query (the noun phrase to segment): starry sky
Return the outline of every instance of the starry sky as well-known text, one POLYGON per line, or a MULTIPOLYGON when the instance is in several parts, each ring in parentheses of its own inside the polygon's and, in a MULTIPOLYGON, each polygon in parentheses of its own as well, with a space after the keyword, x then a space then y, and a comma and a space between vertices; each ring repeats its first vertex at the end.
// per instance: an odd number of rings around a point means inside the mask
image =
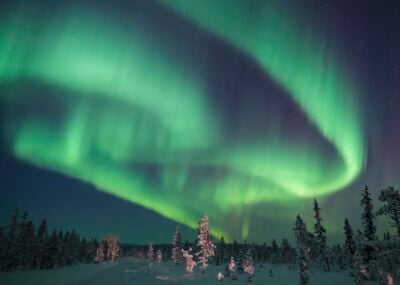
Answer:
MULTIPOLYGON (((344 216, 357 228, 360 224, 360 192, 365 184, 369 184, 376 200, 379 190, 389 185, 399 186, 400 178, 400 52, 400 6, 393 1, 380 4, 375 1, 309 1, 205 0, 101 1, 78 3, 67 1, 2 1, 0 5, 0 179, 0 222, 5 224, 13 208, 27 209, 35 220, 48 216, 51 225, 60 228, 75 228, 84 235, 100 237, 107 233, 117 234, 123 242, 169 242, 177 222, 183 226, 184 239, 193 239, 199 218, 204 212, 210 216, 212 230, 216 237, 261 242, 293 236, 291 230, 296 215, 300 214, 311 224, 313 197, 320 201, 330 242, 340 241, 344 216)), ((378 226, 382 231, 388 228, 386 220, 379 217, 378 226)))

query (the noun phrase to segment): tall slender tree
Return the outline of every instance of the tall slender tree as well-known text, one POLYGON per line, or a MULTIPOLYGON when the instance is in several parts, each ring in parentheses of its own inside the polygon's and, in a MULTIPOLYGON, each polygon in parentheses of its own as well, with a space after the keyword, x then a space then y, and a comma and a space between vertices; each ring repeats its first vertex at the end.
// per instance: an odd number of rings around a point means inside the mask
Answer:
POLYGON ((367 265, 372 260, 376 259, 376 255, 374 243, 377 239, 376 235, 375 216, 373 208, 373 199, 371 198, 371 194, 368 187, 366 185, 362 193, 361 206, 363 207, 362 218, 363 229, 363 233, 365 240, 363 251, 363 256, 367 265))
POLYGON ((18 209, 16 209, 13 216, 11 218, 10 225, 9 223, 8 230, 5 240, 5 256, 4 260, 2 264, 2 269, 5 271, 12 271, 16 269, 17 269, 18 265, 19 258, 18 253, 18 244, 17 240, 18 232, 18 213, 19 213, 18 209))
POLYGON ((220 241, 217 248, 216 261, 216 263, 217 265, 224 262, 225 258, 225 240, 223 236, 220 239, 220 241))
POLYGON ((214 250, 214 245, 212 241, 212 238, 211 233, 209 229, 209 220, 208 215, 204 214, 200 222, 199 227, 198 245, 199 251, 196 255, 198 256, 199 263, 203 274, 208 266, 208 260, 209 258, 214 256, 215 255, 214 250))
POLYGON ((356 249, 356 244, 354 240, 354 233, 349 221, 347 218, 345 218, 344 227, 343 227, 345 235, 344 253, 347 266, 352 266, 353 264, 353 256, 355 255, 356 249))
POLYGON ((176 265, 182 262, 183 257, 182 252, 182 238, 180 230, 180 226, 178 225, 176 228, 175 232, 173 237, 172 244, 171 258, 174 264, 176 265))
POLYGON ((46 246, 47 241, 48 237, 48 227, 47 220, 43 219, 38 229, 37 240, 37 250, 35 254, 36 255, 35 260, 36 263, 39 268, 44 269, 44 265, 46 262, 47 257, 46 246))
POLYGON ((308 266, 310 249, 307 245, 308 232, 306 226, 305 222, 303 220, 300 215, 297 215, 295 225, 295 227, 293 228, 297 245, 297 253, 300 272, 299 273, 300 281, 300 285, 305 285, 309 283, 309 270, 308 266))
POLYGON ((322 224, 321 209, 319 206, 318 202, 315 198, 314 201, 314 217, 315 221, 314 228, 315 239, 317 243, 317 253, 318 255, 322 255, 326 246, 327 241, 326 234, 326 230, 323 226, 322 224))

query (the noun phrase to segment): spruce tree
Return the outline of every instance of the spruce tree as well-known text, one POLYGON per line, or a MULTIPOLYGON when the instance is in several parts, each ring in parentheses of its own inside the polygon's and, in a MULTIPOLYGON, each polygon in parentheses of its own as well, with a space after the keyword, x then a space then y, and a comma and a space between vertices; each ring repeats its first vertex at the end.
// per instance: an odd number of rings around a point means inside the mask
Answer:
POLYGON ((373 201, 371 195, 367 186, 366 185, 362 193, 361 205, 363 208, 362 219, 363 229, 363 233, 365 240, 365 244, 363 250, 363 254, 365 261, 368 264, 372 260, 376 259, 376 255, 374 245, 375 240, 376 242, 376 228, 374 223, 375 215, 373 209, 373 201))
POLYGON ((47 258, 46 251, 46 246, 48 235, 48 229, 47 220, 43 219, 38 229, 37 239, 36 244, 37 245, 35 255, 35 262, 38 268, 44 269, 45 263, 46 263, 45 259, 47 258))
POLYGON ((297 245, 297 252, 298 260, 300 271, 299 273, 300 277, 300 285, 305 285, 309 283, 309 272, 308 266, 309 254, 310 250, 307 245, 308 233, 305 222, 303 220, 299 215, 297 215, 295 225, 293 229, 295 233, 295 238, 297 245))
POLYGON ((182 262, 183 258, 182 253, 182 247, 181 242, 182 244, 182 238, 179 225, 176 228, 175 232, 173 237, 172 246, 171 258, 174 264, 176 265, 182 262))
POLYGON ((400 237, 400 195, 399 190, 394 189, 394 187, 389 187, 386 189, 382 189, 380 195, 378 199, 384 203, 378 211, 377 214, 380 215, 384 215, 388 216, 391 220, 391 226, 395 228, 397 233, 398 237, 400 237))
POLYGON ((289 263, 291 259, 291 252, 292 250, 290 245, 287 239, 282 239, 281 247, 280 262, 287 263, 289 263))
POLYGON ((88 246, 89 246, 87 241, 86 238, 82 238, 81 242, 80 243, 79 260, 80 262, 85 263, 86 263, 86 258, 88 250, 88 246))
POLYGON ((18 224, 18 228, 17 232, 18 232, 17 236, 16 247, 16 251, 18 267, 22 268, 23 266, 24 250, 24 249, 26 245, 25 237, 26 239, 25 228, 28 216, 28 214, 25 210, 21 217, 21 221, 18 224))
POLYGON ((322 224, 321 209, 316 199, 314 199, 314 217, 315 219, 314 230, 316 245, 316 255, 317 257, 321 257, 325 254, 324 253, 326 246, 327 240, 326 235, 326 231, 322 224))
POLYGON ((20 249, 20 267, 23 269, 32 269, 35 267, 35 263, 36 241, 35 232, 33 223, 30 219, 29 221, 25 222, 23 227, 21 229, 21 237, 20 239, 21 243, 19 247, 20 249))
POLYGON ((5 246, 4 255, 5 257, 2 263, 2 270, 7 271, 12 271, 16 269, 17 269, 18 265, 19 258, 18 253, 18 244, 17 240, 18 232, 18 209, 16 209, 13 216, 11 217, 11 221, 8 227, 8 231, 5 238, 5 246))
POLYGON ((272 263, 274 263, 278 262, 278 251, 279 251, 277 243, 275 239, 272 240, 271 253, 272 259, 272 263))
POLYGON ((346 264, 352 266, 353 262, 353 257, 356 251, 356 245, 354 239, 354 233, 352 228, 347 218, 345 218, 344 227, 343 227, 345 235, 344 253, 345 255, 346 264))
POLYGON ((219 263, 223 263, 225 260, 225 241, 223 235, 220 239, 219 245, 218 245, 217 262, 217 266, 219 263))
POLYGON ((208 266, 208 260, 209 258, 214 256, 215 255, 214 250, 214 245, 213 245, 211 233, 209 229, 209 222, 208 215, 204 214, 199 224, 199 228, 198 245, 199 250, 196 254, 198 257, 199 263, 203 274, 204 274, 206 269, 208 266))
POLYGON ((58 244, 58 248, 59 254, 57 262, 57 266, 60 267, 64 266, 66 263, 65 251, 64 236, 63 231, 59 231, 58 234, 57 238, 58 244))
POLYGON ((53 230, 53 231, 48 240, 47 249, 48 249, 48 253, 47 262, 45 268, 53 268, 57 265, 59 258, 60 255, 58 243, 58 234, 56 230, 53 230))

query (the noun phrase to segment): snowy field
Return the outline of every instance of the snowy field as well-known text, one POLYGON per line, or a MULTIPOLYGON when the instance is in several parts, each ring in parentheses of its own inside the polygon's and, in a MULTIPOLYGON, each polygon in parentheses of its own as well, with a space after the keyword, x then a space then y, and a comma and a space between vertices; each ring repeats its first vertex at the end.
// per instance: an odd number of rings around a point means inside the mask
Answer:
MULTIPOLYGON (((234 281, 227 279, 221 282, 216 280, 217 273, 224 270, 224 266, 217 266, 211 265, 204 275, 196 271, 190 275, 184 272, 184 266, 174 266, 167 262, 153 265, 152 272, 150 272, 145 261, 131 257, 120 258, 117 263, 91 264, 83 264, 76 266, 66 268, 50 270, 38 270, 7 273, 0 273, 0 285, 7 285, 106 285, 124 285, 133 284, 137 285, 186 284, 200 285, 217 284, 249 284, 245 274, 238 274, 238 280, 234 281)), ((289 271, 287 266, 279 265, 264 264, 264 268, 255 267, 255 275, 251 284, 274 284, 278 285, 289 284, 298 284, 298 273, 294 271, 289 271), (274 276, 270 277, 268 272, 272 269, 274 276)), ((311 285, 323 284, 324 285, 333 285, 354 284, 352 278, 345 272, 314 272, 311 276, 311 285)))

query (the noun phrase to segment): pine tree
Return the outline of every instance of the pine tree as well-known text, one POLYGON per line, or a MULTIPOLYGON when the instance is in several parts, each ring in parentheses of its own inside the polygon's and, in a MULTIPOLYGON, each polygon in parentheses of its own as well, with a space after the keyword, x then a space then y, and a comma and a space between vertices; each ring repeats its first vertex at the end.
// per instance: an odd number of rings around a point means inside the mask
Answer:
POLYGON ((219 264, 224 262, 225 258, 225 241, 223 236, 222 236, 219 243, 218 248, 216 264, 219 265, 219 264))
POLYGON ((290 245, 287 239, 282 239, 281 248, 280 262, 287 263, 289 263, 291 260, 291 254, 292 250, 290 245))
POLYGON ((353 263, 353 257, 356 251, 356 245, 354 239, 354 234, 351 226, 347 218, 345 218, 344 227, 345 237, 344 252, 345 256, 346 264, 351 266, 353 263))
POLYGON ((171 257, 175 265, 176 265, 182 262, 182 247, 181 245, 182 239, 179 225, 178 225, 174 234, 172 244, 172 248, 171 257))
POLYGON ((389 187, 386 189, 382 189, 380 195, 378 199, 384 203, 377 213, 379 215, 384 215, 388 216, 391 220, 391 226, 395 228, 397 233, 398 237, 400 237, 400 194, 399 190, 395 190, 394 187, 389 187))
POLYGON ((76 264, 79 262, 80 246, 80 237, 78 233, 77 233, 75 229, 74 228, 71 232, 67 241, 67 247, 69 248, 70 254, 69 264, 71 265, 76 264))
POLYGON ((235 239, 233 242, 232 248, 233 246, 233 256, 236 258, 238 258, 240 253, 240 248, 238 243, 235 239))
POLYGON ((316 199, 314 199, 314 219, 315 217, 314 231, 316 244, 315 253, 316 257, 320 259, 320 260, 324 259, 325 263, 324 270, 328 270, 326 269, 329 268, 329 264, 327 259, 322 257, 326 256, 325 255, 325 251, 327 242, 326 235, 326 231, 322 224, 321 209, 316 199))
POLYGON ((371 260, 375 260, 376 256, 374 245, 375 240, 376 242, 376 228, 374 224, 375 216, 373 210, 373 201, 371 195, 367 186, 365 186, 362 195, 361 206, 363 206, 362 221, 364 229, 363 233, 366 242, 363 249, 363 254, 366 264, 369 264, 371 260))
MULTIPOLYGON (((66 263, 65 251, 64 236, 63 231, 60 230, 58 233, 57 238, 58 248, 59 254, 57 262, 57 266, 60 267, 64 266, 66 263)), ((93 258, 94 260, 94 257, 93 258)))
POLYGON ((17 241, 18 231, 18 210, 19 209, 15 210, 14 214, 11 218, 11 221, 8 227, 8 231, 6 235, 5 242, 5 257, 2 263, 2 270, 7 271, 11 271, 15 270, 18 266, 19 257, 18 254, 18 245, 17 241))
POLYGON ((200 266, 201 269, 203 274, 208 266, 208 259, 213 256, 214 256, 214 247, 211 234, 209 230, 209 221, 208 217, 205 213, 200 221, 199 228, 198 244, 199 252, 195 255, 197 255, 199 260, 200 266))
POLYGON ((58 234, 56 230, 54 230, 48 240, 48 246, 47 244, 48 252, 48 257, 47 262, 45 266, 45 268, 53 268, 56 266, 59 259, 60 252, 59 251, 58 238, 58 234))
POLYGON ((272 240, 271 251, 271 255, 272 263, 274 263, 278 262, 279 249, 277 243, 275 239, 272 240))
POLYGON ((88 246, 89 246, 87 241, 86 238, 82 238, 82 239, 80 243, 79 260, 80 262, 85 263, 86 263, 86 257, 88 250, 88 246))
POLYGON ((17 234, 16 249, 17 263, 19 268, 23 268, 24 249, 26 245, 26 239, 25 241, 26 236, 25 232, 25 228, 28 216, 28 214, 25 210, 21 217, 21 221, 18 224, 17 234))
POLYGON ((309 283, 308 262, 310 249, 307 245, 308 232, 305 223, 301 217, 297 215, 294 229, 297 246, 297 250, 298 260, 300 271, 300 285, 305 285, 309 283))
POLYGON ((48 229, 47 220, 43 219, 38 229, 37 242, 36 240, 37 246, 37 250, 35 254, 36 265, 41 269, 45 269, 45 264, 47 261, 47 255, 46 248, 48 236, 48 229))
POLYGON ((35 257, 34 254, 36 247, 35 232, 33 223, 31 220, 27 221, 27 213, 25 213, 23 217, 22 221, 20 225, 20 229, 18 239, 19 264, 21 269, 30 269, 34 268, 34 261, 35 257))

